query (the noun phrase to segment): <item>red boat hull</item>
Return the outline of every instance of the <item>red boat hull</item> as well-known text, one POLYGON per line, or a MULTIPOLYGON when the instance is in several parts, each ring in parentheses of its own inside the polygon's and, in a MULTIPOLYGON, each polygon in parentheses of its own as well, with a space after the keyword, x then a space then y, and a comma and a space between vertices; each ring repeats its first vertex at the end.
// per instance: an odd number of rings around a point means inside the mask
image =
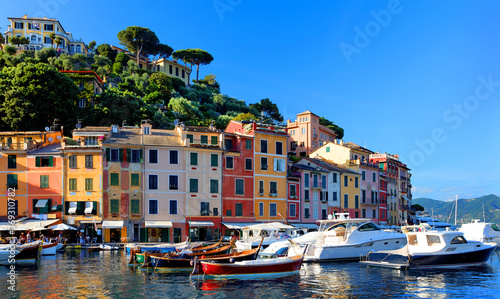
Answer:
POLYGON ((289 257, 241 262, 231 263, 214 263, 201 261, 203 273, 206 275, 217 276, 249 275, 262 274, 282 274, 295 272, 299 271, 303 260, 303 256, 297 256, 293 257, 289 257))

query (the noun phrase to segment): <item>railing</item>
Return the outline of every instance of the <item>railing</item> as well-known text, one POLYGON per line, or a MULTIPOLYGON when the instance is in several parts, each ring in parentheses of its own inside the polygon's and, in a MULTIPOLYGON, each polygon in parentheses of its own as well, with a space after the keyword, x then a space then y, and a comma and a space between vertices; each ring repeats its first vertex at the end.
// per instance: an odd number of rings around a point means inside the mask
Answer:
POLYGON ((1 143, 1 149, 4 150, 28 150, 28 144, 23 142, 21 143, 1 143))
POLYGON ((222 148, 222 143, 219 141, 216 142, 218 143, 212 143, 210 139, 206 141, 204 139, 202 142, 201 138, 193 138, 193 139, 192 143, 190 139, 186 139, 187 143, 187 145, 191 147, 208 148, 222 148))

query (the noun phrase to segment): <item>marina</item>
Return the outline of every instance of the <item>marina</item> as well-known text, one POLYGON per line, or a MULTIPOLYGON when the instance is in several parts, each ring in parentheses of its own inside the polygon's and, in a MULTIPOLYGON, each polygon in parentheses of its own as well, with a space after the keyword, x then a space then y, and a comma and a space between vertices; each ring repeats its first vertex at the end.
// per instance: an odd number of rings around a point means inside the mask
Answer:
POLYGON ((442 298, 462 298, 472 294, 476 297, 496 297, 500 289, 500 266, 499 251, 495 251, 485 267, 464 269, 460 271, 452 270, 399 270, 361 267, 358 262, 311 263, 303 264, 299 273, 282 277, 248 278, 243 282, 237 279, 218 280, 210 279, 189 279, 190 272, 170 273, 152 273, 144 271, 131 271, 127 264, 128 257, 123 250, 113 251, 89 252, 85 250, 71 250, 51 256, 42 256, 40 264, 36 267, 17 267, 16 292, 5 292, 10 285, 7 281, 8 267, 0 267, 0 277, 5 277, 0 283, 0 290, 5 298, 46 298, 52 296, 68 298, 88 297, 101 298, 197 298, 206 296, 212 298, 252 298, 256 297, 267 298, 285 297, 290 298, 334 297, 345 298, 359 297, 442 298))

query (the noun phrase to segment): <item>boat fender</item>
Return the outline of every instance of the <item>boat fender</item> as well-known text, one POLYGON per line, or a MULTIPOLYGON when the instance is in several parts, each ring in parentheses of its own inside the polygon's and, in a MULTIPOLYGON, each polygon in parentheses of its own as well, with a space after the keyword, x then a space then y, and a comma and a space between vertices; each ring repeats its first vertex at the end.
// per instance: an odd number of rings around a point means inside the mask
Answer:
POLYGON ((230 263, 234 263, 235 262, 234 258, 231 257, 229 260, 230 263))
POLYGON ((205 259, 206 257, 207 256, 203 255, 202 254, 201 259, 205 259))

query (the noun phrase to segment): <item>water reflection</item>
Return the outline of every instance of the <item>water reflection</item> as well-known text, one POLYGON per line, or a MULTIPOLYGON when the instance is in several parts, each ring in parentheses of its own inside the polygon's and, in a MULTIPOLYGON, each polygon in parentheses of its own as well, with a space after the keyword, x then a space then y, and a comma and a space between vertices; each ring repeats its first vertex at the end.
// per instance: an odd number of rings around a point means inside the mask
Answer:
MULTIPOLYGON (((81 297, 100 298, 145 298, 195 298, 199 297, 222 298, 302 298, 327 297, 346 298, 369 297, 375 298, 398 297, 430 298, 495 297, 500 289, 500 263, 497 255, 493 257, 489 267, 457 270, 421 271, 407 271, 364 267, 354 263, 304 264, 299 274, 283 277, 238 280, 190 279, 189 272, 179 273, 151 273, 144 271, 131 271, 127 264, 128 260, 124 253, 112 252, 95 252, 91 253, 81 250, 75 250, 54 256, 44 257, 38 267, 18 267, 19 276, 16 282, 17 292, 13 293, 7 290, 8 284, 5 279, 0 279, 0 292, 2 298, 77 298, 81 297)), ((8 268, 4 267, 0 269, 0 277, 7 277, 8 268)))

